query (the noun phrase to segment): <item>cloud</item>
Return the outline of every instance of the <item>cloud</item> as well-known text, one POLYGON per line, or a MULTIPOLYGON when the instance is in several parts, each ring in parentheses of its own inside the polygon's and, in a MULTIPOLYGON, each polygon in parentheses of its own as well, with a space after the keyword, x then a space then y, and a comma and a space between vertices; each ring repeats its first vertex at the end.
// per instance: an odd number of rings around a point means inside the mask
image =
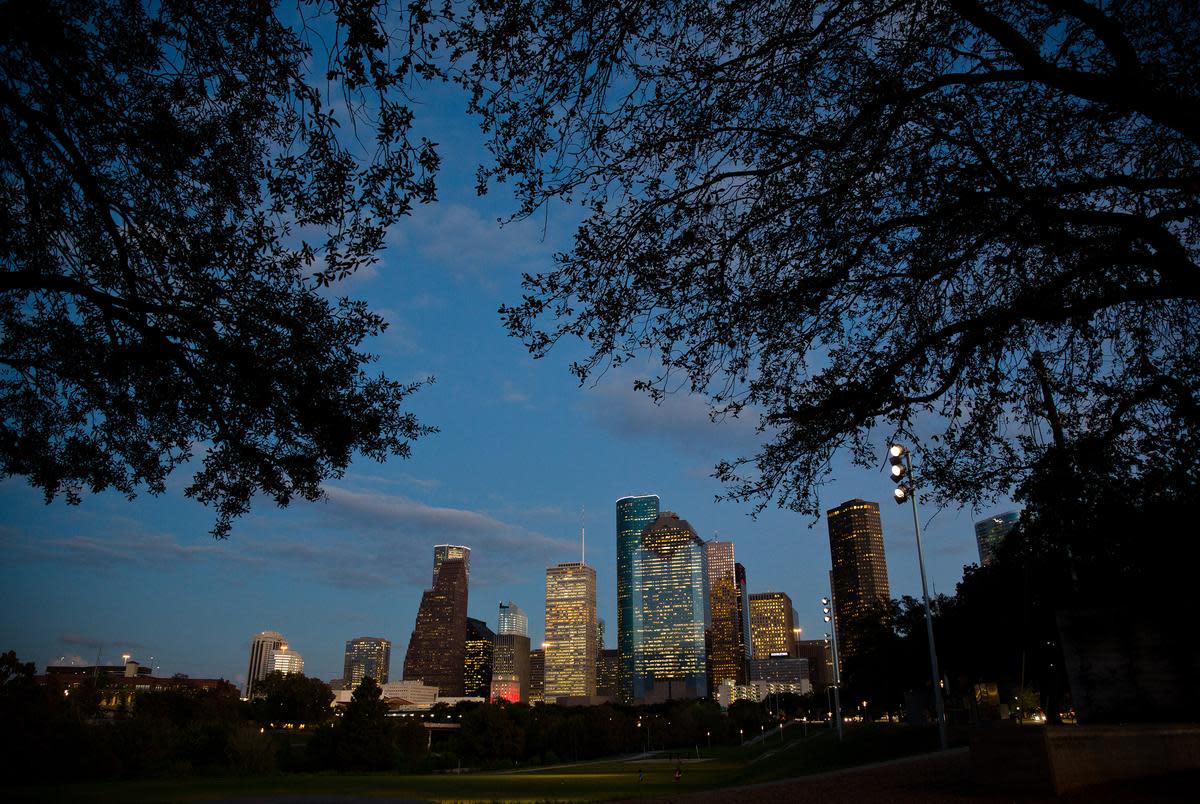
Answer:
POLYGON ((518 389, 516 385, 510 380, 505 380, 503 384, 502 399, 507 402, 515 404, 521 404, 528 403, 531 399, 531 395, 518 389))
POLYGON ((630 442, 643 442, 649 438, 668 443, 687 452, 708 456, 733 457, 753 453, 762 438, 757 432, 753 414, 731 417, 715 422, 711 419, 707 400, 701 396, 681 392, 669 395, 659 404, 655 404, 645 393, 635 390, 629 383, 609 381, 591 389, 582 402, 583 409, 603 428, 612 434, 630 442))
POLYGON ((542 239, 540 227, 533 221, 516 222, 502 227, 497 221, 485 219, 478 211, 462 204, 449 203, 423 208, 416 213, 404 228, 404 240, 435 266, 445 269, 458 281, 478 281, 489 285, 494 267, 543 261, 549 263, 555 249, 542 239))
POLYGON ((255 529, 243 537, 245 555, 270 565, 282 565, 336 587, 354 589, 377 589, 404 585, 429 586, 433 546, 442 542, 472 546, 472 586, 491 586, 524 579, 530 563, 545 565, 574 549, 573 544, 474 510, 431 505, 381 490, 332 486, 326 488, 326 501, 296 513, 304 518, 293 527, 280 528, 274 518, 260 518, 255 529))
POLYGON ((238 558, 224 546, 210 540, 203 544, 181 544, 173 535, 140 530, 123 517, 114 517, 107 521, 93 519, 97 526, 91 535, 73 535, 62 537, 43 537, 20 532, 10 527, 0 528, 0 543, 8 555, 29 560, 41 560, 95 567, 111 567, 135 565, 159 569, 172 568, 216 557, 226 560, 238 558), (110 535, 119 528, 120 535, 110 535))

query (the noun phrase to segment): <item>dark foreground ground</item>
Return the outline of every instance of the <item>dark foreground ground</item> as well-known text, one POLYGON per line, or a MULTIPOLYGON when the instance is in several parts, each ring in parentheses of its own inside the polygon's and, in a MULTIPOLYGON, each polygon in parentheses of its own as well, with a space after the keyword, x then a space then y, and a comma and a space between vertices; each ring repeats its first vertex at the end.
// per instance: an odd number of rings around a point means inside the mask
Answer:
POLYGON ((1144 802, 1194 802, 1200 799, 1200 771, 1086 787, 1060 797, 1033 794, 1017 795, 981 789, 970 783, 969 753, 965 747, 944 752, 905 758, 874 765, 755 785, 648 799, 643 801, 675 801, 688 804, 731 804, 750 801, 765 804, 823 804, 827 802, 849 802, 869 804, 954 804, 961 802, 1066 802, 1072 804, 1140 804, 1144 802))

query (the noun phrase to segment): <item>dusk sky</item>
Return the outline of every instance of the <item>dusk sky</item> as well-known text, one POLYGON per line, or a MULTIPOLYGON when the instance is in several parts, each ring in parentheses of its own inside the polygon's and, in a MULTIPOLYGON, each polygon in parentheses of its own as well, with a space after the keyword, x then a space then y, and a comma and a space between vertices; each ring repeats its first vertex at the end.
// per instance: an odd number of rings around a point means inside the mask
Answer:
MULTIPOLYGON (((571 239, 575 211, 563 207, 502 229, 495 222, 514 206, 503 186, 478 199, 474 191, 476 165, 486 157, 477 125, 462 113, 463 100, 450 91, 431 92, 417 113, 420 132, 441 144, 440 203, 419 210, 393 232, 381 264, 343 284, 339 291, 366 299, 391 322, 389 331, 370 345, 385 373, 398 380, 437 377, 411 399, 410 409, 441 432, 414 443, 412 459, 379 464, 359 458, 342 481, 328 486, 326 501, 281 510, 262 498, 223 543, 212 540, 213 512, 182 496, 192 473, 178 470, 163 497, 87 496, 78 508, 57 500, 50 505, 20 477, 0 482, 1 595, 0 647, 39 667, 61 658, 116 663, 126 651, 164 676, 177 672, 244 683, 250 637, 259 630, 279 630, 305 659, 307 676, 340 678, 346 639, 379 635, 392 641, 392 679, 398 681, 422 591, 430 582, 434 544, 455 543, 472 547, 469 613, 495 627, 497 602, 511 599, 529 614, 532 641, 542 640, 546 566, 580 558, 580 524, 587 525, 587 561, 598 570, 599 615, 607 622, 606 647, 615 647, 615 499, 628 494, 658 493, 663 506, 688 520, 702 537, 732 540, 753 592, 782 591, 791 596, 807 637, 823 633, 818 597, 826 593, 830 558, 825 523, 771 506, 753 521, 750 506, 713 502, 723 488, 710 476, 717 461, 751 453, 756 442, 753 418, 711 425, 704 400, 677 394, 658 407, 631 388, 637 372, 627 367, 580 388, 567 367, 582 351, 568 343, 538 362, 502 330, 496 308, 520 298, 520 272, 542 270, 571 239)), ((841 460, 821 496, 825 509, 855 497, 880 501, 892 596, 921 594, 910 507, 893 505, 880 442, 880 469, 866 470, 841 460)), ((977 560, 972 521, 1012 506, 1001 501, 979 512, 923 508, 930 580, 938 592, 952 593, 964 564, 977 560)))

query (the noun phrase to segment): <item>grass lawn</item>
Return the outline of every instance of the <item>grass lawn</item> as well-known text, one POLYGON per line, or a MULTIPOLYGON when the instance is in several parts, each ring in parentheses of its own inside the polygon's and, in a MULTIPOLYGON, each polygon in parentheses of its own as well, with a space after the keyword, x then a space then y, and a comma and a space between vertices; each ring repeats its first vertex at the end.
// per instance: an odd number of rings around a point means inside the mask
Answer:
POLYGON ((582 801, 670 795, 674 793, 742 785, 796 776, 917 753, 936 747, 936 733, 887 724, 870 724, 850 727, 841 746, 824 728, 811 727, 807 739, 799 725, 786 730, 783 745, 776 738, 745 748, 720 748, 700 753, 706 760, 684 762, 681 782, 674 782, 675 763, 664 759, 644 761, 605 761, 516 772, 409 775, 379 774, 285 774, 263 777, 209 778, 31 787, 7 791, 3 797, 10 802, 41 801, 95 802, 99 801, 144 802, 226 800, 283 796, 344 796, 389 797, 443 801, 519 802, 582 801), (639 769, 645 774, 644 781, 638 782, 639 769))

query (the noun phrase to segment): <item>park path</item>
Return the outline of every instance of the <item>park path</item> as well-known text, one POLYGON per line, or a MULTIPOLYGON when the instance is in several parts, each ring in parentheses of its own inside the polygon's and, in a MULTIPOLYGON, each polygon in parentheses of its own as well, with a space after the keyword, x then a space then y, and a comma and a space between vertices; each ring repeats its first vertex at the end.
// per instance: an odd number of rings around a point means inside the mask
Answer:
POLYGON ((966 802, 1015 802, 1030 804, 1037 802, 1069 802, 1073 804, 1149 804, 1153 802, 1194 802, 1200 779, 1200 773, 1189 773, 1151 779, 1134 780, 1086 788, 1057 798, 1047 795, 1018 795, 978 789, 969 780, 969 749, 962 748, 814 775, 747 786, 648 799, 657 802, 678 802, 682 804, 796 804, 831 804, 845 802, 856 804, 962 804, 966 802))

